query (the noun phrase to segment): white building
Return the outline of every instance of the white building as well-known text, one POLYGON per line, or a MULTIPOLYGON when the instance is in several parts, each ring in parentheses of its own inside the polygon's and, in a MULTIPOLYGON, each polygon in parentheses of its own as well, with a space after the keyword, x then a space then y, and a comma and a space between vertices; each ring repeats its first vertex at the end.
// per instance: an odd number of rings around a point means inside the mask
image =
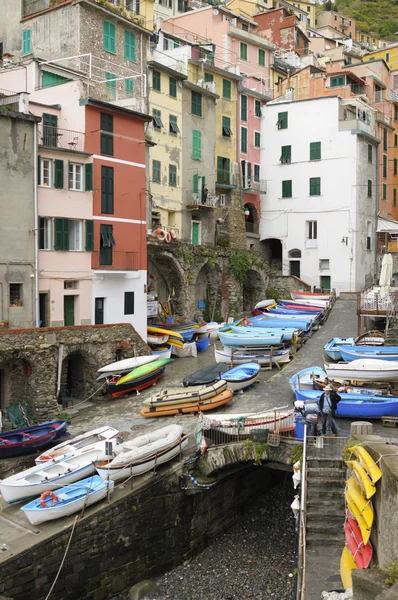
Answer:
POLYGON ((293 102, 293 89, 287 95, 269 103, 263 113, 262 130, 261 171, 267 180, 267 194, 261 197, 260 239, 270 261, 271 268, 285 275, 295 275, 307 283, 325 290, 335 288, 337 293, 360 290, 373 282, 376 265, 375 229, 377 206, 377 185, 378 141, 375 130, 375 110, 359 99, 342 99, 335 96, 293 102))

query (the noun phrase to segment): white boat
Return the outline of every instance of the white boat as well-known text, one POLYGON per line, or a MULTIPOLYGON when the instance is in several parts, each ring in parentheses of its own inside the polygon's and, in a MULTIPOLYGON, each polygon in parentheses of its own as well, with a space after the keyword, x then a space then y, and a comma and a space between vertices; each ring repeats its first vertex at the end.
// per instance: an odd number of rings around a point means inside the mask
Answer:
POLYGON ((68 440, 49 449, 35 459, 36 464, 40 464, 67 455, 73 455, 82 450, 89 450, 91 445, 104 440, 109 440, 116 437, 119 431, 109 426, 105 426, 100 428, 81 434, 70 440, 68 440))
POLYGON ((254 362, 247 362, 244 364, 240 364, 225 372, 220 375, 221 380, 225 381, 229 389, 232 389, 234 392, 246 389, 252 385, 257 381, 260 371, 261 365, 254 362))
POLYGON ((143 406, 152 406, 161 404, 165 405, 184 404, 188 402, 197 402, 206 400, 214 397, 225 391, 227 387, 231 387, 225 380, 221 378, 209 384, 185 387, 170 388, 161 390, 143 401, 143 406))
MULTIPOLYGON (((267 351, 244 351, 237 350, 233 355, 233 364, 242 364, 250 362, 256 362, 261 365, 268 365, 270 360, 270 353, 267 351)), ((217 363, 225 363, 230 364, 232 359, 232 348, 224 346, 222 351, 216 348, 214 349, 215 359, 217 363)), ((273 353, 273 360, 275 363, 282 364, 290 362, 290 348, 279 350, 275 350, 273 353)))
POLYGON ((209 337, 211 343, 218 339, 218 330, 226 324, 224 323, 210 322, 208 323, 207 323, 206 327, 202 329, 202 327, 198 330, 196 331, 199 331, 198 336, 199 339, 203 339, 209 337))
POLYGON ((157 355, 144 355, 146 356, 141 356, 129 358, 109 364, 97 370, 102 373, 115 373, 123 371, 130 371, 138 367, 146 364, 158 359, 157 355))
POLYGON ((157 356, 160 360, 161 357, 162 359, 167 358, 171 358, 172 349, 170 345, 169 347, 164 347, 154 348, 152 349, 153 355, 157 356))
POLYGON ((55 495, 52 491, 45 497, 38 498, 25 505, 20 508, 33 525, 71 515, 105 498, 114 492, 114 481, 104 482, 100 476, 96 475, 91 475, 93 476, 57 490, 55 495))
POLYGON ((330 300, 324 300, 302 299, 296 299, 294 300, 292 299, 290 300, 285 302, 291 305, 300 305, 312 307, 327 308, 330 304, 330 300))
POLYGON ((373 359, 360 359, 345 363, 342 362, 334 364, 328 364, 324 366, 328 377, 333 380, 362 381, 398 381, 398 361, 388 361, 373 359))
POLYGON ((152 334, 148 334, 147 337, 147 343, 151 345, 156 345, 163 346, 168 341, 169 337, 168 335, 160 335, 162 334, 156 335, 152 334))
POLYGON ((324 300, 330 300, 332 296, 332 294, 320 293, 319 294, 315 293, 302 291, 290 290, 290 295, 293 300, 298 299, 324 300))
POLYGON ((287 406, 275 408, 265 411, 254 413, 230 413, 218 414, 211 416, 201 414, 200 418, 202 422, 203 429, 208 431, 212 429, 228 435, 235 436, 249 435, 256 429, 261 429, 271 431, 293 431, 295 427, 295 415, 294 410, 286 410, 287 406))
POLYGON ((98 460, 105 460, 107 457, 105 447, 106 442, 100 442, 97 447, 87 452, 83 452, 77 455, 64 457, 58 460, 57 459, 40 464, 18 473, 0 481, 0 490, 4 500, 8 503, 17 502, 33 496, 38 496, 46 491, 53 491, 82 479, 87 477, 95 471, 93 463, 98 460))
POLYGON ((131 477, 140 475, 151 470, 158 465, 166 462, 177 456, 188 444, 188 436, 183 433, 183 428, 179 425, 170 425, 141 436, 139 436, 130 442, 122 443, 115 451, 118 455, 111 460, 106 461, 102 460, 96 462, 95 465, 97 472, 104 480, 110 480, 117 481, 131 477))
POLYGON ((266 308, 277 304, 275 300, 273 299, 265 299, 267 300, 263 300, 257 303, 254 308, 257 309, 266 308))

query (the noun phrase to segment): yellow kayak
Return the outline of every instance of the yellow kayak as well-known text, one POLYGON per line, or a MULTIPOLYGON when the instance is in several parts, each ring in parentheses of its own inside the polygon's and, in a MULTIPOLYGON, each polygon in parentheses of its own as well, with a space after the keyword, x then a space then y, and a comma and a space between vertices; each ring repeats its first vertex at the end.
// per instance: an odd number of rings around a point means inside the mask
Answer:
POLYGON ((373 507, 371 501, 366 499, 363 495, 360 487, 353 476, 347 482, 347 490, 353 501, 358 508, 360 513, 363 517, 367 525, 371 529, 373 523, 374 515, 373 507))
POLYGON ((354 460, 352 461, 346 461, 347 465, 351 468, 355 476, 358 483, 365 495, 368 500, 376 493, 376 488, 372 482, 372 481, 365 469, 362 466, 359 461, 354 460))
POLYGON ((370 537, 371 531, 362 515, 361 516, 360 512, 358 508, 352 499, 350 495, 346 490, 345 496, 348 508, 351 512, 355 518, 357 522, 360 529, 364 544, 366 545, 368 542, 370 537))
POLYGON ((183 350, 184 344, 181 340, 177 339, 173 339, 169 337, 167 344, 170 345, 183 350))
POLYGON ((175 337, 175 338, 183 340, 183 336, 177 332, 174 331, 170 329, 165 328, 165 329, 157 327, 149 326, 147 326, 147 332, 149 333, 167 335, 171 337, 175 337))
POLYGON ((353 557, 349 549, 345 546, 342 553, 340 561, 340 576, 343 584, 344 590, 352 587, 352 570, 357 568, 353 557))
POLYGON ((371 456, 361 445, 356 445, 348 449, 361 461, 363 467, 368 473, 371 479, 374 484, 383 476, 380 469, 371 456))

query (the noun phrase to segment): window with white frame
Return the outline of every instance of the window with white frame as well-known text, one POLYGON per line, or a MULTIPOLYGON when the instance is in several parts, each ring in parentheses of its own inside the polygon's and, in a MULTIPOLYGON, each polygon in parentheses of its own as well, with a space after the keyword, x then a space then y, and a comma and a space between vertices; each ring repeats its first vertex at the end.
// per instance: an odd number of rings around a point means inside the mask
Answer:
POLYGON ((69 163, 69 189, 76 191, 83 191, 83 165, 81 164, 69 163))
POLYGON ((329 270, 330 268, 330 260, 328 259, 320 259, 319 262, 319 269, 322 270, 329 270))
POLYGON ((52 185, 52 160, 44 158, 40 158, 40 186, 51 187, 52 185))
POLYGON ((307 224, 307 239, 312 240, 316 240, 317 238, 317 221, 307 221, 306 226, 307 224))
POLYGON ((52 235, 52 218, 40 217, 39 220, 39 250, 53 250, 52 235))
POLYGON ((69 219, 69 250, 73 250, 78 251, 82 249, 82 221, 78 220, 73 220, 69 219))

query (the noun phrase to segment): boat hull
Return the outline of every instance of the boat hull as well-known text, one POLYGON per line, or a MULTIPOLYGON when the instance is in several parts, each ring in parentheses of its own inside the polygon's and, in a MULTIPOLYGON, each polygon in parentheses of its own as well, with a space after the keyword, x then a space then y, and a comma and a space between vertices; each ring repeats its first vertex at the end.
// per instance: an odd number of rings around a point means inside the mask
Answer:
POLYGON ((147 418, 153 417, 170 416, 181 414, 197 413, 198 412, 211 410, 224 405, 230 401, 233 395, 233 391, 227 388, 224 392, 214 397, 204 401, 183 403, 176 405, 163 405, 144 407, 140 412, 141 415, 147 418))
POLYGON ((345 363, 341 363, 325 365, 325 369, 328 377, 333 380, 364 381, 372 381, 376 382, 391 381, 398 381, 398 362, 394 364, 389 362, 375 359, 361 359, 345 363))
POLYGON ((224 346, 237 347, 261 347, 273 345, 281 345, 283 340, 282 335, 278 334, 272 335, 250 334, 246 335, 242 334, 236 334, 224 332, 219 332, 219 337, 221 342, 224 346))
MULTIPOLYGON (((233 364, 244 364, 253 361, 261 365, 268 365, 270 361, 270 353, 262 352, 246 351, 248 352, 238 352, 233 354, 233 364)), ((215 359, 217 363, 223 363, 230 364, 232 359, 231 348, 225 347, 224 350, 219 350, 215 347, 215 359)), ((272 357, 274 363, 283 364, 290 362, 290 347, 282 350, 278 350, 274 352, 272 357)))
POLYGON ((380 346, 374 346, 376 347, 362 345, 362 346, 341 347, 341 356, 343 361, 349 362, 354 360, 371 358, 377 360, 398 361, 398 347, 380 346))
POLYGON ((354 338, 348 338, 344 339, 338 338, 334 338, 326 343, 324 347, 324 351, 327 356, 331 359, 335 361, 341 361, 342 359, 341 351, 341 347, 348 346, 352 346, 354 342, 354 338))
POLYGON ((65 421, 53 421, 38 425, 11 431, 0 433, 0 459, 11 458, 31 454, 47 446, 57 439, 61 437, 65 434, 67 425, 65 421))
POLYGON ((142 356, 130 358, 115 362, 98 369, 98 373, 112 373, 132 370, 141 366, 157 360, 157 357, 152 355, 142 356))
POLYGON ((299 299, 304 299, 321 300, 325 300, 329 301, 331 299, 332 295, 333 294, 327 294, 319 293, 319 294, 308 292, 303 292, 292 290, 290 290, 290 294, 292 299, 294 300, 299 299))
POLYGON ((174 388, 161 390, 160 392, 144 400, 143 405, 146 406, 152 406, 162 404, 173 404, 189 402, 196 402, 214 397, 224 391, 227 387, 227 382, 221 379, 212 384, 204 386, 186 387, 174 388))
POLYGON ((48 450, 35 459, 35 464, 41 464, 53 460, 58 457, 72 454, 82 450, 89 449, 91 445, 99 442, 103 440, 109 440, 114 438, 119 434, 119 431, 111 427, 106 426, 93 430, 66 441, 48 450))
POLYGON ((130 381, 125 383, 121 385, 116 385, 116 383, 108 382, 108 388, 111 393, 112 397, 116 398, 121 397, 133 392, 138 392, 149 387, 156 384, 164 375, 165 367, 161 367, 152 373, 137 380, 130 381))
POLYGON ((212 429, 229 436, 250 436, 255 429, 259 428, 263 430, 274 431, 276 430, 286 432, 295 430, 295 415, 294 411, 282 411, 278 409, 256 413, 221 414, 212 416, 204 416, 202 420, 204 429, 207 437, 207 432, 212 429))
MULTIPOLYGON (((345 400, 345 394, 338 404, 335 413, 336 417, 347 418, 379 419, 385 416, 398 416, 398 399, 386 399, 374 397, 370 399, 363 400, 360 395, 355 399, 345 400)), ((319 400, 321 392, 313 390, 295 390, 296 400, 312 402, 319 400)))

